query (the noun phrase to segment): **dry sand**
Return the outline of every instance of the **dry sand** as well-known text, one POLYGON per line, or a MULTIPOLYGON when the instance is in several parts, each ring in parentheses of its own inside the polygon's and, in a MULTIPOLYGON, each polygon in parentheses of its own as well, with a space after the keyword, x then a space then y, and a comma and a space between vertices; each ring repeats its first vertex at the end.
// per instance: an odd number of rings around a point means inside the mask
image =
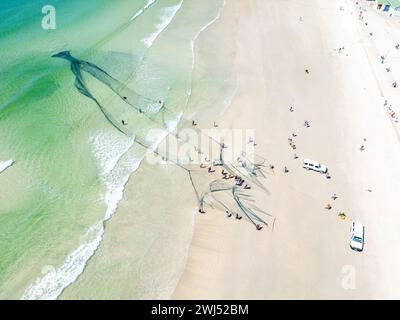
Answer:
POLYGON ((236 50, 237 92, 232 104, 219 122, 222 128, 255 129, 256 151, 276 167, 275 172, 270 172, 264 182, 270 193, 258 204, 276 217, 275 230, 263 229, 260 233, 248 222, 227 219, 224 213, 210 210, 204 215, 198 215, 185 271, 172 297, 176 299, 201 299, 330 298, 400 298, 400 260, 397 245, 400 241, 400 214, 397 204, 400 187, 400 151, 396 123, 390 120, 382 101, 399 101, 400 88, 394 89, 390 84, 397 78, 400 82, 400 52, 393 49, 399 29, 399 21, 382 16, 366 5, 366 1, 359 2, 369 10, 364 13, 364 23, 358 20, 359 9, 352 0, 227 0, 225 10, 214 28, 218 31, 218 25, 238 25, 231 31, 236 33, 236 50), (349 249, 349 228, 351 219, 362 222, 366 229, 365 250, 360 254, 349 249), (302 169, 300 160, 304 157, 317 160, 329 167, 332 179, 302 169), (380 61, 380 55, 386 55, 389 48, 391 72, 387 73, 380 61), (295 139, 297 150, 293 151, 288 144, 288 138, 294 130, 298 135, 295 139), (346 288, 346 280, 354 271, 355 288, 346 288), (348 214, 344 222, 336 215, 342 210, 348 214), (334 207, 329 212, 324 207, 328 202, 334 207), (306 118, 312 126, 306 129, 303 125, 306 118), (290 173, 283 174, 283 166, 289 167, 290 173), (334 201, 330 198, 334 192, 340 197, 334 201), (297 160, 293 159, 294 152, 301 157, 297 160), (340 54, 337 49, 343 46, 345 50, 340 54), (289 112, 289 106, 294 106, 294 112, 289 112), (365 144, 365 152, 358 149, 365 144))

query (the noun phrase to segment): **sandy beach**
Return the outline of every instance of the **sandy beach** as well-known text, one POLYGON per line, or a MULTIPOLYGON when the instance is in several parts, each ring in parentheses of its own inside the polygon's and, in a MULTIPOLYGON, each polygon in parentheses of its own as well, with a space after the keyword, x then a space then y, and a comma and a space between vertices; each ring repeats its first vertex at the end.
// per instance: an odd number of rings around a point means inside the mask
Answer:
POLYGON ((0 71, 2 75, 0 107, 0 299, 400 299, 400 257, 398 250, 400 219, 397 201, 400 188, 400 86, 400 18, 375 9, 373 0, 141 0, 133 1, 57 2, 57 12, 64 13, 54 28, 40 23, 40 8, 28 1, 5 2, 1 17, 0 71), (362 253, 350 249, 350 226, 355 221, 366 227, 362 253), (311 159, 327 166, 328 172, 307 171, 303 167, 303 159, 311 159))
MULTIPOLYGON (((398 20, 377 12, 365 1, 336 0, 332 1, 318 0, 249 0, 243 1, 227 0, 221 18, 210 28, 210 32, 216 32, 227 25, 235 40, 235 67, 237 78, 237 91, 231 105, 219 120, 220 127, 232 129, 255 129, 256 152, 274 166, 263 182, 269 193, 257 204, 276 217, 273 230, 265 228, 259 233, 251 224, 244 221, 228 220, 224 212, 208 209, 205 215, 196 215, 194 233, 185 270, 173 295, 172 299, 313 299, 400 298, 400 258, 395 247, 400 239, 398 229, 400 222, 396 201, 400 186, 400 171, 399 126, 389 114, 400 96, 399 88, 392 88, 392 82, 400 80, 400 51, 395 49, 395 40, 400 30, 398 20), (360 254, 349 249, 349 230, 352 219, 365 224, 365 249, 360 254), (302 166, 302 158, 311 158, 328 166, 331 178, 304 170, 302 166), (296 151, 289 146, 288 138, 295 132, 296 151), (343 221, 337 214, 342 211, 347 214, 343 221), (360 6, 364 9, 362 19, 359 18, 360 6), (309 121, 310 128, 303 126, 305 119, 309 121), (331 198, 334 193, 339 197, 335 201, 331 198), (329 202, 331 210, 324 209, 329 202), (285 165, 290 172, 284 173, 285 165), (382 64, 381 55, 386 57, 382 64)), ((204 37, 198 41, 198 48, 209 45, 204 37)))

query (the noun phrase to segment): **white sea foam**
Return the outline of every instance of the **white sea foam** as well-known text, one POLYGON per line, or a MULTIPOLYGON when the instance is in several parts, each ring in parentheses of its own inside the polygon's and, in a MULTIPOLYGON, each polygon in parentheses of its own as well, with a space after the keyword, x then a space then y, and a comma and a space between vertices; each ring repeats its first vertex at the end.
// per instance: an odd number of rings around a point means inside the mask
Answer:
POLYGON ((177 127, 177 126, 181 119, 183 115, 183 112, 180 112, 175 119, 172 119, 165 121, 165 124, 166 128, 170 133, 174 131, 177 127))
POLYGON ((122 140, 119 136, 113 135, 115 136, 104 134, 106 133, 101 133, 89 139, 93 149, 94 155, 99 162, 102 169, 103 176, 106 176, 116 165, 118 161, 124 153, 126 153, 134 143, 134 139, 127 138, 122 140))
POLYGON ((157 1, 158 0, 148 0, 146 5, 133 16, 130 19, 130 21, 133 21, 134 20, 141 15, 157 1))
POLYGON ((22 299, 33 300, 51 300, 56 299, 65 287, 74 282, 77 277, 81 274, 85 266, 86 261, 93 255, 100 242, 104 231, 103 224, 99 223, 94 226, 90 227, 84 237, 82 237, 80 246, 71 253, 68 256, 62 266, 57 269, 43 267, 43 270, 49 271, 42 277, 37 279, 36 282, 28 287, 23 294, 22 299))
MULTIPOLYGON (((118 208, 118 204, 123 197, 124 190, 125 186, 128 181, 130 176, 139 166, 145 155, 136 156, 132 147, 134 143, 134 139, 110 134, 99 133, 90 139, 94 155, 99 162, 102 172, 102 178, 107 190, 104 198, 107 208, 103 219, 90 227, 85 235, 81 238, 81 242, 77 249, 68 255, 64 262, 60 267, 49 272, 39 278, 25 290, 22 299, 56 299, 62 292, 67 287, 74 282, 83 271, 87 262, 93 255, 100 244, 104 233, 104 223, 111 218, 118 208)), ((154 151, 168 133, 164 129, 158 136, 153 138, 148 152, 154 151)))
POLYGON ((0 173, 1 173, 7 169, 11 166, 12 166, 14 162, 11 158, 10 160, 0 162, 0 173))
POLYGON ((163 9, 162 15, 160 18, 161 22, 156 25, 156 30, 150 35, 146 38, 142 40, 147 46, 147 47, 151 47, 159 35, 166 29, 173 19, 181 7, 183 2, 183 0, 180 3, 175 6, 169 7, 163 9))

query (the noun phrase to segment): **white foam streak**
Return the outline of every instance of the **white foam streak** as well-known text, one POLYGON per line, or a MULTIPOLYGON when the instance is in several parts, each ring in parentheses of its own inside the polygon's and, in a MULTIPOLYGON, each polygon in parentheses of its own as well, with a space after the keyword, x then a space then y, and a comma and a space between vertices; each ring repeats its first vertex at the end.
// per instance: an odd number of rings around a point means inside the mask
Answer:
POLYGON ((147 4, 142 8, 144 9, 139 10, 135 15, 130 18, 130 21, 133 21, 134 20, 141 15, 150 7, 157 1, 155 0, 148 0, 147 4))
POLYGON ((0 173, 1 173, 7 169, 14 164, 14 161, 11 159, 7 161, 4 161, 0 162, 0 173))
POLYGON ((183 2, 183 0, 180 3, 175 6, 169 7, 163 9, 163 14, 160 18, 161 22, 160 23, 156 25, 156 30, 151 35, 141 41, 147 45, 147 47, 151 47, 157 38, 168 26, 174 18, 181 7, 183 2))

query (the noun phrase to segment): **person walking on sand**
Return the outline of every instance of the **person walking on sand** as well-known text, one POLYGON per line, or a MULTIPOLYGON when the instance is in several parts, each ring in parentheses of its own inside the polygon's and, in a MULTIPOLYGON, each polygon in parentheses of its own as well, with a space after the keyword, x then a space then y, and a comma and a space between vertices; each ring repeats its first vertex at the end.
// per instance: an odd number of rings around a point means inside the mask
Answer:
POLYGON ((339 197, 335 194, 337 193, 334 193, 331 198, 334 200, 335 200, 339 197))
POLYGON ((287 167, 285 165, 284 169, 284 173, 288 173, 289 171, 287 167))
POLYGON ((295 111, 294 110, 292 106, 289 108, 290 113, 291 112, 295 111))

